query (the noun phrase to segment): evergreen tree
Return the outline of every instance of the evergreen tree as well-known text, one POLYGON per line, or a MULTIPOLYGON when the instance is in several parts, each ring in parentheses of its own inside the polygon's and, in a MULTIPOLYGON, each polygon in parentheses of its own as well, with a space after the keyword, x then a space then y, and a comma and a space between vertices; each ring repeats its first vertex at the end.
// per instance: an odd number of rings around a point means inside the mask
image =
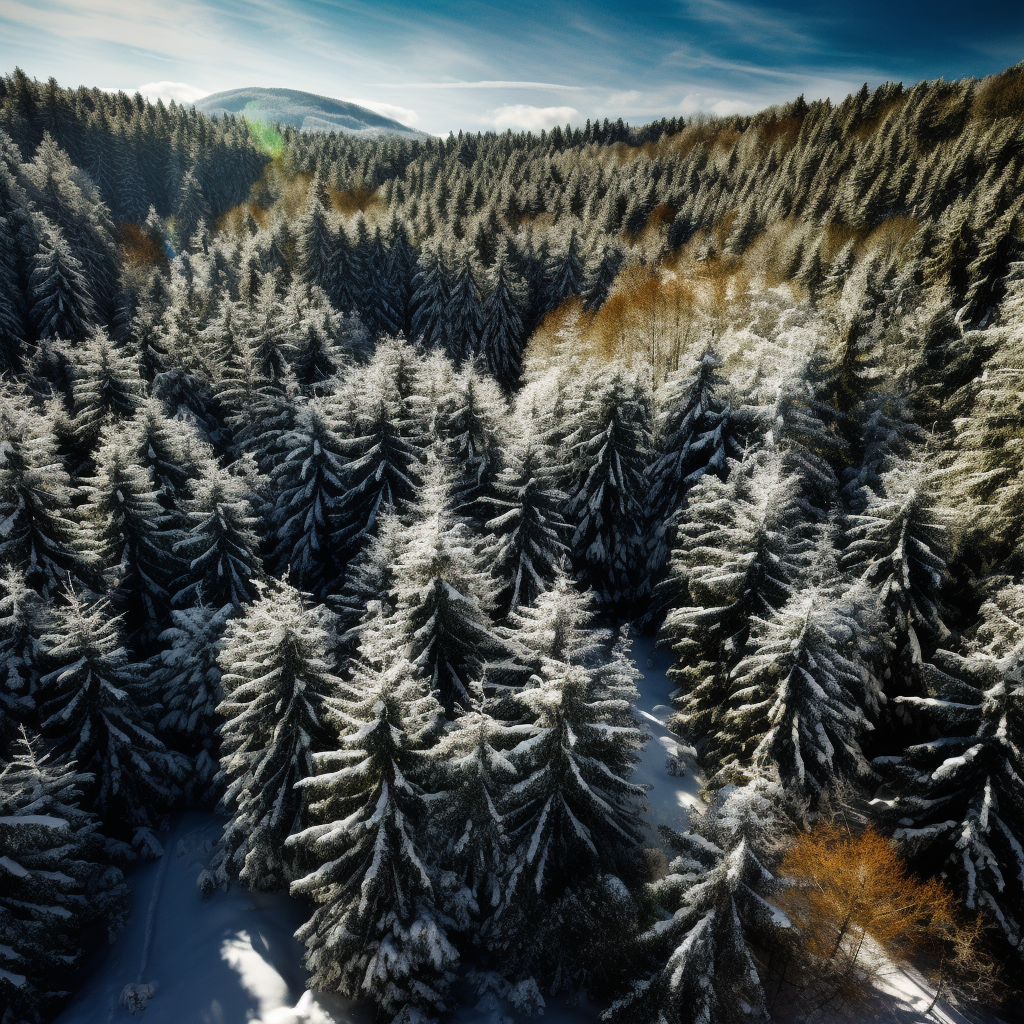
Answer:
POLYGON ((345 462, 340 441, 317 403, 312 401, 297 412, 293 429, 281 436, 280 444, 285 453, 273 470, 271 483, 277 498, 273 515, 276 545, 273 558, 280 571, 289 572, 296 585, 320 598, 337 590, 343 568, 338 558, 339 550, 334 544, 332 527, 345 494, 345 462))
POLYGON ((483 312, 477 282, 480 272, 476 265, 471 247, 463 243, 458 246, 449 274, 449 288, 445 312, 447 323, 447 337, 448 353, 456 363, 477 353, 480 346, 480 333, 483 317, 483 312))
POLYGON ((173 549, 180 536, 170 514, 162 508, 146 472, 132 460, 129 446, 119 431, 107 433, 96 457, 96 474, 85 483, 86 500, 79 529, 81 546, 94 559, 104 575, 116 608, 122 612, 129 637, 146 643, 152 640, 162 627, 169 612, 170 588, 180 571, 180 562, 173 549))
POLYGON ((522 311, 525 304, 525 283, 516 273, 507 241, 504 237, 499 242, 495 259, 487 273, 488 291, 483 301, 481 313, 482 327, 480 337, 480 351, 492 375, 507 392, 518 384, 521 371, 521 360, 525 339, 522 311))
POLYGON ((131 418, 142 401, 143 383, 136 368, 128 357, 118 350, 103 331, 95 329, 76 352, 75 376, 72 387, 76 429, 81 443, 87 448, 92 449, 99 440, 102 428, 131 418))
POLYGON ((608 605, 627 608, 647 591, 645 526, 647 485, 643 477, 650 448, 651 426, 649 394, 640 380, 614 365, 599 374, 583 401, 574 431, 567 440, 574 455, 574 472, 569 488, 568 517, 574 528, 572 543, 575 560, 584 578, 608 605))
POLYGON ((80 808, 83 789, 90 780, 73 767, 41 755, 24 733, 11 760, 0 772, 0 990, 4 1021, 36 1023, 50 1018, 70 992, 77 972, 86 960, 97 926, 104 926, 112 939, 127 914, 130 894, 120 871, 109 865, 96 818, 80 808))
POLYGON ((184 573, 174 584, 173 605, 184 606, 205 603, 216 609, 228 604, 238 608, 254 600, 257 585, 263 575, 257 532, 258 520, 253 514, 250 491, 244 480, 221 470, 212 463, 207 465, 201 477, 192 482, 188 496, 180 503, 185 525, 184 536, 174 544, 174 554, 184 562, 184 573))
POLYGON ((6 398, 0 401, 0 503, 0 560, 24 571, 27 584, 45 600, 52 600, 70 580, 73 586, 81 588, 92 579, 91 560, 79 546, 74 507, 76 492, 57 454, 55 439, 48 423, 22 402, 6 398))
POLYGON ((218 659, 221 638, 228 618, 236 610, 230 603, 218 609, 199 605, 171 612, 172 625, 158 637, 163 649, 151 659, 153 691, 160 695, 160 702, 165 713, 159 722, 160 731, 181 751, 193 759, 193 766, 186 785, 186 794, 192 799, 205 800, 212 794, 218 767, 218 756, 216 731, 221 722, 216 710, 223 697, 220 686, 221 670, 218 659))
POLYGON ((393 621, 388 624, 398 643, 405 644, 405 656, 418 676, 426 682, 450 715, 459 707, 467 711, 474 703, 471 687, 487 658, 501 650, 487 613, 490 607, 489 585, 467 523, 452 514, 448 466, 438 457, 433 463, 416 512, 415 521, 408 532, 399 570, 398 604, 393 621))
POLYGON ((411 302, 413 308, 412 323, 412 338, 427 348, 449 349, 450 333, 448 306, 451 294, 451 286, 442 243, 424 245, 418 259, 418 270, 414 279, 414 287, 411 302))
POLYGON ((880 705, 880 684, 865 668, 877 644, 877 613, 871 593, 852 588, 826 568, 822 582, 805 587, 767 619, 755 619, 745 655, 732 672, 732 692, 726 716, 726 746, 741 763, 749 761, 760 767, 776 766, 787 791, 814 804, 842 778, 854 782, 872 777, 861 747, 861 737, 870 730, 880 705))
POLYGON ((885 814, 901 847, 920 870, 942 874, 972 911, 981 911, 1018 955, 1024 940, 1024 790, 1020 784, 1024 776, 1024 592, 1020 584, 1008 583, 983 605, 981 622, 962 655, 942 650, 935 655, 936 664, 926 666, 928 696, 897 697, 924 717, 933 737, 907 748, 901 755, 881 757, 874 762, 895 798, 885 814))
POLYGON ((882 476, 882 493, 869 496, 863 513, 850 517, 843 563, 862 573, 864 579, 880 596, 884 626, 890 631, 895 647, 882 669, 890 681, 886 690, 891 694, 922 694, 921 666, 937 643, 951 635, 945 623, 941 589, 948 576, 947 563, 951 546, 952 513, 936 503, 927 474, 896 468, 882 476))
POLYGON ((284 846, 286 838, 304 827, 306 820, 305 800, 295 784, 314 773, 313 755, 334 745, 329 715, 336 709, 343 684, 333 674, 328 660, 331 642, 330 622, 324 607, 306 608, 297 590, 283 584, 268 590, 226 627, 219 658, 224 698, 216 711, 226 719, 221 728, 222 756, 218 781, 226 787, 221 803, 231 815, 224 829, 217 869, 223 879, 237 877, 246 887, 266 891, 278 890, 295 877, 292 861, 284 846))
POLYGON ((306 959, 316 989, 370 997, 382 1011, 400 1020, 414 1020, 447 1008, 458 954, 447 938, 447 921, 439 910, 422 843, 426 809, 418 780, 416 747, 422 735, 433 730, 440 710, 422 683, 411 681, 409 667, 399 658, 389 657, 391 668, 358 667, 352 681, 353 693, 338 718, 343 729, 340 748, 316 756, 318 773, 303 784, 314 824, 291 838, 288 844, 312 870, 291 885, 292 894, 310 897, 320 906, 296 935, 308 948, 306 959))
POLYGON ((493 485, 494 497, 488 502, 497 514, 484 525, 490 539, 487 555, 491 573, 500 586, 495 602, 496 614, 503 616, 525 604, 533 604, 539 595, 548 589, 556 577, 559 565, 569 552, 566 543, 568 528, 561 513, 567 496, 553 486, 550 454, 542 443, 528 433, 512 440, 503 453, 504 467, 493 485))
POLYGON ((755 950, 778 942, 780 930, 790 927, 784 913, 769 902, 776 884, 769 869, 771 830, 780 826, 778 809, 783 797, 777 782, 761 777, 715 800, 705 812, 691 815, 689 832, 669 834, 670 844, 679 855, 670 862, 667 874, 649 886, 650 895, 670 917, 660 920, 638 938, 639 961, 654 970, 634 982, 630 991, 601 1015, 606 1024, 682 1024, 693 1020, 714 1024, 769 1020, 762 968, 755 950))
POLYGON ((22 571, 8 566, 0 579, 0 757, 7 756, 20 728, 25 724, 35 725, 36 697, 40 669, 39 664, 38 638, 42 607, 41 599, 28 587, 25 575, 22 571))
POLYGON ((74 342, 85 337, 96 318, 96 312, 80 262, 74 256, 70 247, 57 228, 51 226, 46 229, 34 260, 31 278, 32 309, 31 314, 37 335, 41 339, 62 339, 74 342))
POLYGON ((56 756, 73 761, 94 779, 84 789, 88 804, 114 829, 136 828, 136 835, 158 824, 160 811, 170 805, 184 770, 183 758, 169 751, 153 732, 150 718, 153 695, 145 665, 130 661, 119 635, 120 619, 109 616, 106 600, 90 604, 69 591, 64 604, 51 608, 39 639, 44 673, 40 681, 40 729, 51 742, 56 756))
POLYGON ((659 527, 651 554, 651 569, 656 572, 663 563, 672 544, 671 518, 684 506, 688 492, 707 471, 724 476, 728 470, 728 460, 741 458, 742 448, 737 437, 729 401, 723 394, 727 381, 718 373, 722 358, 709 346, 699 357, 695 371, 670 375, 661 394, 655 456, 648 469, 650 485, 649 503, 659 527))

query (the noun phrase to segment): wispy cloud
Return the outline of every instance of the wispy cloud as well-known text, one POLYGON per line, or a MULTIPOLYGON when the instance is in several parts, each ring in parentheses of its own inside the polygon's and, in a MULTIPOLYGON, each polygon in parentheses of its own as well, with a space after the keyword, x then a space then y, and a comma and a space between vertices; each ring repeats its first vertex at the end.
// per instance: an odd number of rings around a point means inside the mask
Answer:
POLYGON ((209 94, 209 91, 189 84, 169 81, 162 81, 144 84, 138 87, 137 91, 152 103, 162 99, 165 103, 172 100, 180 104, 189 105, 209 94))
POLYGON ((357 104, 407 125, 415 124, 419 119, 419 115, 415 110, 376 100, 356 99, 350 99, 346 101, 357 104))
POLYGON ((586 91, 586 87, 547 82, 495 80, 484 80, 480 81, 446 81, 405 83, 401 82, 387 82, 377 83, 377 87, 412 89, 438 89, 445 90, 484 89, 531 90, 558 91, 564 92, 586 91))
POLYGON ((487 120, 499 130, 514 129, 536 131, 567 123, 578 117, 579 112, 574 107, 564 106, 540 107, 522 104, 503 105, 491 112, 487 120))

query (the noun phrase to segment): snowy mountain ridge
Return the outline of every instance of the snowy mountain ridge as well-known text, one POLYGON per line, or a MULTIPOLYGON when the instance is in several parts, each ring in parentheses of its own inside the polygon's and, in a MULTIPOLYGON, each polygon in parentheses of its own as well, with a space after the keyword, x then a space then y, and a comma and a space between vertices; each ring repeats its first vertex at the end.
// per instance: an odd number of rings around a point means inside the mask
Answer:
POLYGON ((292 89, 247 87, 212 94, 194 102, 195 109, 210 116, 239 115, 247 120, 294 126, 307 133, 336 132, 373 140, 391 137, 401 137, 409 140, 430 138, 425 134, 363 106, 350 102, 292 89))

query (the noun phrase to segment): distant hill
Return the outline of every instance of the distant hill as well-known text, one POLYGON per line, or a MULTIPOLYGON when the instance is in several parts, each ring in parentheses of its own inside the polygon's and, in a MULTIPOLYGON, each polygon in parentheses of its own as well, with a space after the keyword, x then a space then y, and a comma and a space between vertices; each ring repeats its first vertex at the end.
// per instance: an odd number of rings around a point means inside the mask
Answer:
POLYGON ((395 136, 413 139, 430 137, 360 105, 296 90, 272 88, 246 88, 215 93, 195 102, 195 108, 202 113, 213 116, 231 114, 244 116, 247 120, 290 125, 307 132, 340 132, 373 139, 395 136))

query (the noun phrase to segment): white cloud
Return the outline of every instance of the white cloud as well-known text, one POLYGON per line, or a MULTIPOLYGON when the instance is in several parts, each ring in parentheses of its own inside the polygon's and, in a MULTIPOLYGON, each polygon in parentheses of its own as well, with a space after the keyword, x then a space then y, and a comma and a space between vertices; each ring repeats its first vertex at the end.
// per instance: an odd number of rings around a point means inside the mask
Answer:
POLYGON ((210 94, 209 91, 184 83, 161 81, 139 86, 137 91, 152 103, 160 99, 167 103, 173 100, 179 104, 188 105, 210 94))
POLYGON ((566 106, 548 107, 540 107, 522 104, 502 106, 490 112, 491 116, 487 120, 501 131, 508 128, 535 131, 549 128, 569 122, 580 113, 574 108, 566 106))
POLYGON ((687 117, 703 112, 723 116, 734 114, 754 114, 766 104, 760 105, 736 98, 718 97, 699 92, 689 92, 678 105, 678 112, 687 117))
POLYGON ((417 112, 411 109, 384 102, 366 100, 362 99, 349 99, 345 102, 355 103, 406 125, 412 125, 420 119, 417 112))

